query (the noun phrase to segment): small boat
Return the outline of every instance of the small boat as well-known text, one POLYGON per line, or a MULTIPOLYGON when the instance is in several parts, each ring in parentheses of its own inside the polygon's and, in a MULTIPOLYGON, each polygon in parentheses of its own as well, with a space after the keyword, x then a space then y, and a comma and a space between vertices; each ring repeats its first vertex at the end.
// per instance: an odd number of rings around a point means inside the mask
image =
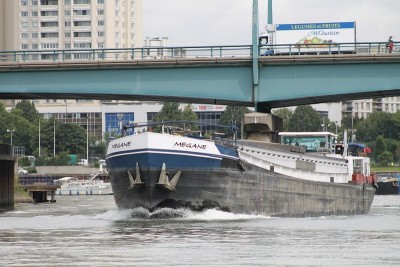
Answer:
POLYGON ((244 116, 246 140, 225 140, 218 138, 211 140, 166 133, 163 126, 161 133, 144 132, 115 139, 109 143, 106 158, 110 178, 117 207, 124 209, 143 207, 151 210, 163 207, 199 209, 215 208, 236 213, 257 214, 269 216, 294 217, 336 215, 364 214, 368 213, 375 194, 375 176, 370 173, 370 161, 364 152, 356 150, 350 153, 347 144, 340 145, 336 144, 335 135, 328 133, 305 133, 280 136, 277 129, 282 123, 281 119, 271 114, 251 113, 244 116), (285 144, 279 141, 290 139, 294 142, 285 144))
POLYGON ((112 192, 112 188, 110 183, 106 183, 99 179, 94 178, 94 179, 85 180, 79 179, 75 177, 64 177, 54 181, 62 186, 56 190, 56 195, 109 195, 113 194, 112 192))
POLYGON ((399 186, 400 178, 398 177, 379 177, 378 179, 376 193, 378 195, 393 195, 400 194, 400 190, 399 186))

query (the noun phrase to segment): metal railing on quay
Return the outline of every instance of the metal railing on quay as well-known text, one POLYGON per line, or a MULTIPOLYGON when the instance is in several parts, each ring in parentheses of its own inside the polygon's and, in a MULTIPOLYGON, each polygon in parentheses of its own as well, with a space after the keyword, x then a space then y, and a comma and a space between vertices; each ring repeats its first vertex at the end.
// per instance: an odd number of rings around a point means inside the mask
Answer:
MULTIPOLYGON (((238 45, 236 46, 209 46, 187 47, 155 47, 133 48, 108 49, 104 48, 90 49, 39 50, 0 51, 0 62, 56 62, 79 61, 94 61, 111 60, 115 61, 142 60, 185 59, 217 58, 236 57, 252 57, 252 45, 238 45)), ((259 45, 259 56, 271 56, 324 55, 347 54, 400 54, 400 48, 399 43, 395 42, 391 50, 388 46, 386 42, 360 42, 356 43, 336 43, 314 44, 293 44, 259 45)))

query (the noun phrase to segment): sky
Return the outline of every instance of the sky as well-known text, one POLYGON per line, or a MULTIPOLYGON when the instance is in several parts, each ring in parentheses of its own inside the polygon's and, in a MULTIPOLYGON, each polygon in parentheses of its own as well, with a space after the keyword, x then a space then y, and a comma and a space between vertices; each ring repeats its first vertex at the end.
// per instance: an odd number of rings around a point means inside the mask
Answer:
MULTIPOLYGON (((252 36, 252 8, 253 0, 143 0, 143 38, 168 37, 170 46, 243 45, 251 45, 252 36)), ((273 24, 336 22, 356 22, 357 42, 385 42, 391 34, 395 42, 400 40, 400 0, 273 0, 273 24)), ((267 0, 259 0, 259 32, 263 32, 267 23, 267 0)))

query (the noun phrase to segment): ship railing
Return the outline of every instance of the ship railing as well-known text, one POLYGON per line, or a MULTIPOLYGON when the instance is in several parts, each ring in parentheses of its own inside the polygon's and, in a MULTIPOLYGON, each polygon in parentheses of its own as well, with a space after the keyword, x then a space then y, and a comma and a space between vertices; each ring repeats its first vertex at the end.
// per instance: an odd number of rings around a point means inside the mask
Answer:
MULTIPOLYGON (((224 125, 212 124, 194 121, 182 120, 178 120, 174 121, 172 120, 170 121, 153 122, 143 123, 132 123, 122 124, 122 128, 121 130, 122 136, 125 136, 128 130, 129 129, 149 127, 161 127, 161 132, 164 133, 166 132, 172 134, 176 133, 180 134, 184 134, 188 136, 193 137, 206 139, 200 135, 201 131, 194 130, 190 129, 190 125, 201 125, 212 126, 216 128, 222 128, 228 131, 222 133, 216 131, 212 132, 211 137, 213 139, 217 142, 222 142, 222 137, 230 134, 233 138, 232 142, 237 143, 237 135, 238 127, 235 125, 224 125), (196 133, 198 135, 192 135, 196 133)), ((223 141, 226 142, 228 145, 228 141, 223 141)))

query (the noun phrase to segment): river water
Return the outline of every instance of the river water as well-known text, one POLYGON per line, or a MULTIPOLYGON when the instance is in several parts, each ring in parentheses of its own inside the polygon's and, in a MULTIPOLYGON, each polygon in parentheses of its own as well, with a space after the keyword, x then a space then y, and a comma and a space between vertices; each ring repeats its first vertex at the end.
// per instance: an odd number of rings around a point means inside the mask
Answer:
POLYGON ((174 211, 167 209, 151 214, 142 209, 128 210, 117 210, 112 196, 88 196, 56 196, 57 203, 27 204, 16 204, 14 210, 0 214, 0 266, 400 266, 400 196, 376 196, 369 214, 353 216, 335 216, 312 218, 273 218, 261 216, 239 215, 213 210, 197 213, 184 210, 174 211))

